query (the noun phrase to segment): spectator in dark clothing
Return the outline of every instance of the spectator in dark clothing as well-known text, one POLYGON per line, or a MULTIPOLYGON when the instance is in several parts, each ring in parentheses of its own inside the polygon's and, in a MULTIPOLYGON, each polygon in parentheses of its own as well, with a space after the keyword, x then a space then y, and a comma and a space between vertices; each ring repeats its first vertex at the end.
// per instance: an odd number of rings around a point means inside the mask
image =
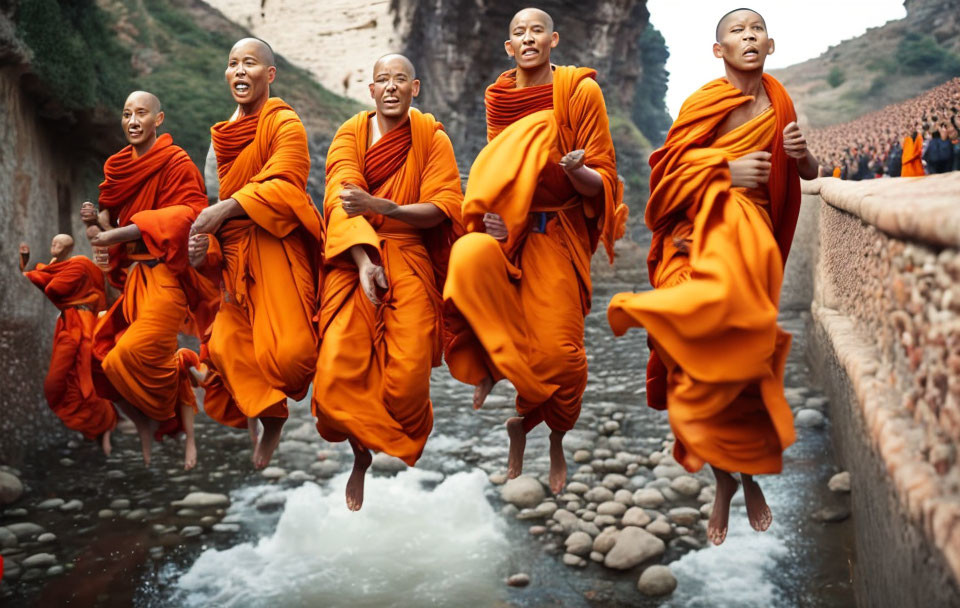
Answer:
POLYGON ((870 167, 870 156, 864 151, 858 156, 858 164, 857 175, 854 179, 858 181, 861 180, 873 179, 874 175, 870 167))
POLYGON ((887 173, 890 177, 900 177, 902 166, 902 148, 900 143, 895 143, 891 149, 888 156, 886 165, 887 173))
POLYGON ((945 173, 951 171, 953 167, 953 149, 951 143, 941 138, 940 130, 933 130, 929 144, 922 158, 927 162, 928 174, 932 174, 945 173))

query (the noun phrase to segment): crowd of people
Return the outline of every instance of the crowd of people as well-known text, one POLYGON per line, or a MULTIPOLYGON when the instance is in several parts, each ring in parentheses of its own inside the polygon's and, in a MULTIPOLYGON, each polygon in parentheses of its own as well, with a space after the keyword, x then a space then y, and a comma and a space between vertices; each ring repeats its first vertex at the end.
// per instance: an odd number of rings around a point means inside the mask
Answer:
POLYGON ((809 137, 811 148, 822 163, 821 174, 851 180, 943 173, 960 170, 960 78, 954 78, 912 99, 892 105, 849 122, 811 131, 809 137))

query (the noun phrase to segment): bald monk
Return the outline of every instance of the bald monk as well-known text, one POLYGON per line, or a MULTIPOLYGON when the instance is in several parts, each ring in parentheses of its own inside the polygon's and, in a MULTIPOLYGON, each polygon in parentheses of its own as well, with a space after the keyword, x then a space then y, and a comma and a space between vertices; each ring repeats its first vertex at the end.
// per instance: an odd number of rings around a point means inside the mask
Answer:
POLYGON ((517 65, 488 87, 485 95, 488 143, 472 165, 463 207, 463 220, 468 233, 453 245, 444 296, 453 335, 445 355, 453 377, 476 386, 472 405, 479 409, 496 381, 507 378, 517 390, 516 415, 505 422, 510 442, 508 477, 521 475, 526 433, 543 421, 550 429, 550 486, 557 494, 564 487, 567 471, 561 440, 577 421, 587 377, 587 361, 584 346, 584 318, 591 306, 590 259, 602 239, 612 262, 613 242, 623 234, 626 216, 604 100, 593 69, 550 64, 550 53, 560 42, 551 17, 540 9, 523 9, 511 19, 505 50, 517 65))
POLYGON ((346 489, 347 508, 358 511, 362 506, 364 474, 371 461, 371 450, 384 452, 414 466, 422 452, 433 423, 429 386, 431 368, 441 364, 443 331, 440 294, 454 233, 460 232, 461 183, 452 145, 438 120, 409 107, 421 88, 412 63, 403 55, 389 54, 375 62, 370 90, 377 111, 362 111, 340 127, 327 154, 325 208, 326 228, 325 259, 327 263, 319 316, 322 338, 313 389, 313 410, 320 434, 328 441, 349 441, 355 456, 354 467, 346 489))
POLYGON ((922 159, 923 145, 923 136, 915 130, 913 132, 904 137, 903 143, 902 162, 901 176, 906 177, 925 176, 922 159))
POLYGON ((26 270, 30 254, 29 246, 22 243, 19 248, 19 266, 25 277, 41 290, 60 311, 55 328, 50 366, 44 382, 44 394, 51 409, 69 429, 82 433, 86 439, 99 441, 104 454, 111 455, 111 432, 116 427, 117 417, 112 404, 95 393, 91 369, 91 352, 96 314, 105 308, 104 273, 87 258, 82 256, 71 257, 75 242, 70 235, 58 234, 52 240, 50 251, 52 258, 48 264, 38 263, 33 270, 26 270))
POLYGON ((222 285, 221 303, 205 351, 210 372, 206 385, 205 412, 225 425, 240 427, 246 424, 255 443, 252 458, 255 468, 266 468, 280 439, 282 427, 288 415, 286 400, 304 398, 316 367, 318 339, 314 323, 322 237, 322 219, 305 190, 310 164, 306 132, 296 112, 280 98, 270 97, 270 86, 276 78, 275 58, 268 44, 253 37, 239 40, 229 52, 225 78, 237 108, 230 120, 215 124, 211 129, 219 177, 219 201, 200 212, 191 230, 190 251, 192 264, 202 265, 211 254, 221 257, 222 285), (258 419, 263 427, 262 437, 255 434, 258 419))
POLYGON ((767 530, 773 518, 754 475, 780 473, 783 450, 795 440, 792 414, 783 394, 783 373, 791 337, 777 326, 778 301, 785 260, 792 240, 800 204, 800 178, 816 178, 818 165, 797 125, 793 103, 780 83, 763 72, 765 58, 775 50, 763 18, 753 10, 739 9, 725 15, 718 24, 714 55, 724 61, 726 77, 709 82, 685 101, 663 147, 651 155, 651 193, 644 218, 653 235, 647 266, 654 291, 616 294, 608 307, 608 319, 615 334, 621 335, 631 327, 646 327, 652 348, 647 370, 648 404, 658 409, 666 408, 675 438, 674 456, 689 472, 710 464, 717 481, 715 502, 708 526, 708 538, 717 545, 725 540, 730 501, 738 486, 733 474, 740 472, 750 524, 758 531, 767 530))
POLYGON ((129 145, 109 158, 104 165, 104 181, 100 184, 99 215, 89 202, 81 209, 81 218, 87 225, 88 236, 100 259, 106 249, 110 280, 124 292, 97 324, 95 352, 106 381, 98 388, 102 396, 110 398, 137 426, 145 464, 150 464, 153 437, 161 426, 172 434, 185 431, 184 467, 187 471, 196 465, 197 453, 193 431, 195 401, 181 398, 189 382, 177 355, 180 329, 190 328, 199 336, 211 321, 217 305, 216 286, 191 268, 186 251, 190 225, 207 202, 201 175, 185 151, 174 144, 169 134, 156 134, 165 117, 159 99, 149 92, 136 91, 128 95, 120 121, 129 145))

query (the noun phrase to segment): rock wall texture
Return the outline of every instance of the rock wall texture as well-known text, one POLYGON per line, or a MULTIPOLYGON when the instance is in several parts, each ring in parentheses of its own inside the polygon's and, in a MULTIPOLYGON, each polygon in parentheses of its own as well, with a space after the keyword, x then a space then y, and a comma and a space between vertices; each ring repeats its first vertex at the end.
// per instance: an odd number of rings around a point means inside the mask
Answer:
POLYGON ((844 182, 829 178, 806 184, 805 193, 821 197, 818 256, 811 330, 811 361, 832 395, 835 443, 854 480, 853 500, 857 535, 858 600, 865 605, 960 605, 960 468, 957 463, 957 447, 960 442, 960 228, 960 173, 922 178, 844 182))

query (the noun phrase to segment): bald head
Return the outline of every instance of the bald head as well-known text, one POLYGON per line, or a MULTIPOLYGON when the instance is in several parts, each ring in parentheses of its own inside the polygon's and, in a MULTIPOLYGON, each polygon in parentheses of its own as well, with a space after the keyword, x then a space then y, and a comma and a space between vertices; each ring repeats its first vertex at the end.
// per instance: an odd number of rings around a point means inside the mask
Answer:
POLYGON ((164 116, 159 99, 152 93, 145 91, 135 91, 130 94, 125 102, 122 113, 121 124, 127 142, 133 146, 138 154, 142 154, 149 150, 157 140, 157 128, 163 124, 164 116))
POLYGON ((125 107, 131 106, 138 107, 148 108, 152 113, 157 114, 162 111, 160 100, 156 95, 146 91, 133 91, 128 97, 125 103, 125 107))
POLYGON ((395 70, 398 68, 404 72, 411 81, 416 79, 416 72, 413 63, 404 55, 396 53, 390 53, 380 57, 374 64, 373 73, 374 80, 376 80, 378 74, 388 66, 393 66, 395 70))
POLYGON ((248 54, 252 54, 258 58, 263 64, 269 67, 275 67, 275 57, 271 46, 263 40, 255 37, 251 37, 238 40, 231 49, 231 55, 238 54, 242 51, 248 54))
POLYGON ((533 20, 537 21, 544 25, 547 31, 552 33, 554 30, 554 22, 551 16, 541 9, 531 7, 522 9, 513 16, 509 25, 509 32, 513 31, 515 25, 520 22, 527 22, 533 20))
POLYGON ((746 18, 752 15, 759 18, 766 28, 765 19, 757 12, 752 9, 746 8, 738 8, 728 12, 722 16, 717 25, 715 35, 717 41, 719 42, 723 31, 724 33, 729 23, 739 18, 746 18))
POLYGON ((52 239, 50 252, 52 257, 61 260, 70 255, 74 247, 74 240, 69 234, 57 234, 52 239))

